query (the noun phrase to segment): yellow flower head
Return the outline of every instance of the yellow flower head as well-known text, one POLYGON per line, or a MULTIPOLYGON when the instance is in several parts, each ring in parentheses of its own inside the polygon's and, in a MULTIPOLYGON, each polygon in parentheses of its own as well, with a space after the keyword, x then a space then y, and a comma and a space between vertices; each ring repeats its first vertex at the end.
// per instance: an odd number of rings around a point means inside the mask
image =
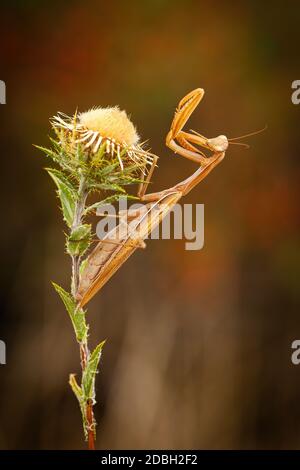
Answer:
POLYGON ((128 117, 125 111, 121 111, 118 107, 110 107, 104 108, 98 107, 71 117, 61 113, 51 119, 54 128, 63 130, 68 134, 76 138, 75 143, 83 145, 85 151, 97 154, 98 150, 104 145, 105 149, 107 155, 117 156, 121 169, 124 170, 124 163, 129 161, 140 166, 145 167, 152 164, 153 160, 153 154, 143 148, 139 141, 139 137, 135 127, 128 117))
POLYGON ((137 145, 139 137, 133 124, 128 117, 125 111, 121 111, 118 107, 112 107, 104 108, 98 107, 100 108, 95 108, 83 113, 79 113, 79 122, 87 129, 98 132, 103 137, 114 139, 116 142, 125 143, 129 146, 137 145))

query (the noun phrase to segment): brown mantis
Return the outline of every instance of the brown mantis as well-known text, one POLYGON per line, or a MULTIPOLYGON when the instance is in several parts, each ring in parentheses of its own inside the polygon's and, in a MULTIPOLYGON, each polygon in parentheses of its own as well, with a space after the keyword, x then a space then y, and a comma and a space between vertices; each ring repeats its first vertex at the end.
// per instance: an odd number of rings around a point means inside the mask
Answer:
POLYGON ((179 200, 197 185, 222 161, 229 144, 227 137, 223 135, 209 139, 195 132, 189 133, 182 130, 192 113, 198 105, 203 97, 204 89, 198 88, 188 94, 180 101, 168 134, 166 138, 166 145, 176 153, 199 164, 199 168, 189 177, 174 186, 156 193, 146 194, 147 187, 150 181, 157 162, 157 156, 153 162, 151 168, 146 178, 140 185, 138 195, 141 201, 147 203, 137 210, 124 211, 120 216, 120 224, 109 232, 104 239, 99 241, 87 259, 86 265, 81 274, 76 296, 79 306, 83 307, 104 285, 137 248, 143 246, 143 241, 153 231, 179 200), (207 156, 197 147, 201 147, 213 153, 207 156))

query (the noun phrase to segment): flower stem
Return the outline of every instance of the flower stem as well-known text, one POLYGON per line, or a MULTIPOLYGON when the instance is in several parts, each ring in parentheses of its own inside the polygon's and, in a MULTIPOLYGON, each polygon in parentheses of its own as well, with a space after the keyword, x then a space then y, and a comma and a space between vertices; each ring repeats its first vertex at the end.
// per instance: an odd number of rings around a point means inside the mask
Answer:
MULTIPOLYGON (((85 406, 85 419, 84 425, 87 431, 88 445, 88 450, 95 450, 95 433, 96 423, 93 411, 93 401, 89 399, 85 406)), ((78 189, 78 199, 75 206, 74 218, 71 229, 71 232, 80 226, 82 222, 83 211, 84 211, 87 194, 85 186, 85 181, 84 177, 81 177, 78 189)), ((77 255, 71 256, 72 262, 72 272, 71 291, 74 298, 75 298, 79 282, 79 270, 81 257, 77 255)), ((80 343, 80 355, 82 374, 84 373, 90 354, 87 340, 80 343)))
MULTIPOLYGON (((86 415, 88 442, 88 450, 95 450, 95 436, 96 422, 94 417, 93 406, 93 401, 89 399, 86 405, 86 415)), ((82 373, 84 372, 90 352, 89 351, 87 342, 80 344, 80 351, 81 363, 82 373)))
POLYGON ((93 410, 93 404, 91 399, 87 405, 87 412, 88 432, 88 449, 91 450, 95 450, 95 422, 93 410))

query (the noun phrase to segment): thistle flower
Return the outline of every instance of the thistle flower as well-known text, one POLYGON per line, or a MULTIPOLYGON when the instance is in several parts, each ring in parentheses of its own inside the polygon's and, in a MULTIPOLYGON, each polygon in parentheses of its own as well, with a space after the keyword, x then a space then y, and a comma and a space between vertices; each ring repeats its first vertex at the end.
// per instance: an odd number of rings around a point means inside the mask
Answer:
POLYGON ((98 107, 71 117, 60 112, 52 118, 52 123, 55 129, 65 131, 70 138, 75 138, 74 144, 82 144, 85 151, 96 154, 103 145, 107 156, 117 157, 122 171, 126 165, 133 163, 144 167, 152 164, 154 155, 143 148, 143 143, 139 143, 140 139, 135 127, 127 115, 125 111, 121 111, 118 107, 110 107, 104 108, 98 107))
POLYGON ((74 373, 70 375, 69 383, 79 403, 82 415, 84 434, 90 449, 94 449, 96 423, 93 411, 96 396, 95 381, 104 342, 100 342, 92 352, 89 348, 88 339, 89 327, 87 323, 86 312, 78 303, 76 296, 82 269, 90 261, 85 256, 93 242, 92 224, 86 222, 86 217, 108 202, 114 202, 120 198, 137 199, 137 197, 127 192, 126 187, 142 183, 150 165, 153 170, 154 155, 143 148, 136 130, 126 113, 117 107, 110 108, 95 108, 80 114, 75 113, 72 118, 60 112, 50 120, 56 135, 54 139, 50 137, 52 148, 39 147, 58 167, 46 169, 56 186, 64 220, 68 228, 66 235, 66 252, 70 255, 72 264, 71 288, 69 293, 57 284, 53 284, 63 302, 70 317, 80 351, 82 376, 79 384, 74 373), (95 202, 90 201, 90 195, 99 193, 104 198, 95 202))

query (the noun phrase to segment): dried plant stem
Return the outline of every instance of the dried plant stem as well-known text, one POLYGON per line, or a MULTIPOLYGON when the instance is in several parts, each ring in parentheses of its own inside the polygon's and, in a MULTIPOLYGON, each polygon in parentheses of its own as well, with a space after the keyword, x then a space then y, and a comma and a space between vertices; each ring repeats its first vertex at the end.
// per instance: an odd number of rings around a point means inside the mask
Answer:
MULTIPOLYGON (((84 211, 87 194, 85 190, 85 181, 83 176, 80 181, 78 192, 78 199, 75 206, 74 218, 71 231, 76 229, 81 225, 83 212, 84 211)), ((96 423, 93 410, 93 401, 89 400, 85 407, 86 413, 85 420, 86 418, 86 425, 88 437, 88 450, 95 450, 95 435, 96 423)), ((79 270, 81 258, 80 256, 72 256, 72 274, 71 291, 74 298, 76 293, 79 282, 79 270)), ((82 374, 84 373, 90 354, 87 340, 79 344, 82 374)))

